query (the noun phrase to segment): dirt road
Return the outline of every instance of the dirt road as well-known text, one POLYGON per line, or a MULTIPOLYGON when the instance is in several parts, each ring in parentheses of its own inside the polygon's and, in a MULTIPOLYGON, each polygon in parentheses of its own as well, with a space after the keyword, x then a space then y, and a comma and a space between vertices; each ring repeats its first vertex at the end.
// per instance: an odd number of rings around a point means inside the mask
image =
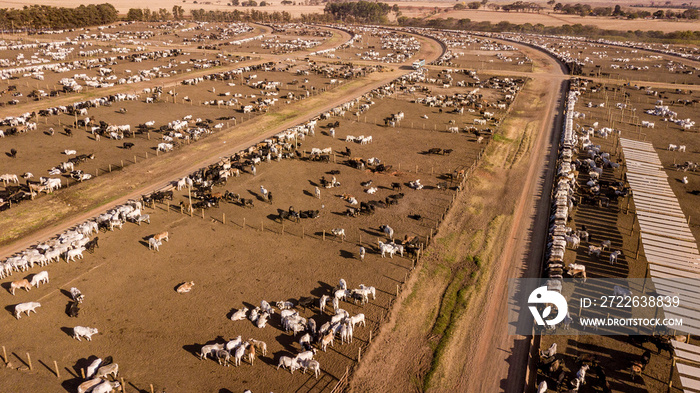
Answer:
MULTIPOLYGON (((516 277, 536 277, 539 273, 540 260, 548 214, 550 176, 556 157, 556 148, 552 149, 553 136, 557 134, 565 77, 558 63, 547 55, 530 48, 522 48, 540 64, 536 72, 528 75, 533 79, 516 100, 511 113, 515 115, 504 125, 504 136, 509 139, 522 138, 520 144, 496 144, 482 170, 476 173, 476 180, 470 182, 465 195, 460 196, 440 229, 440 236, 426 254, 421 271, 414 276, 394 313, 356 373, 351 385, 351 391, 379 391, 389 389, 408 391, 520 392, 524 389, 530 337, 508 336, 507 314, 514 311, 507 301, 507 280, 516 277), (468 305, 464 311, 452 316, 452 329, 441 338, 435 338, 436 317, 441 318, 450 284, 461 267, 458 263, 451 267, 452 272, 443 273, 440 266, 468 257, 476 252, 486 260, 487 268, 472 267, 472 276, 482 277, 464 287, 468 294, 468 305), (444 341, 446 350, 440 349, 444 341)), ((526 317, 518 323, 530 323, 526 317)))

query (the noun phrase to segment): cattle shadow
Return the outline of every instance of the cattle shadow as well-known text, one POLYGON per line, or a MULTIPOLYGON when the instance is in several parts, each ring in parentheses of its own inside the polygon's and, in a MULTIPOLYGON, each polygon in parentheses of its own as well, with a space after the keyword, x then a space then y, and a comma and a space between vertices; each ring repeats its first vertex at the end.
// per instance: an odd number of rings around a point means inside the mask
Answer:
POLYGON ((241 303, 243 304, 242 305, 250 310, 254 309, 255 308, 259 306, 257 306, 245 301, 241 303))
POLYGON ((331 294, 334 287, 334 286, 331 285, 327 283, 320 281, 318 281, 319 286, 316 288, 310 291, 310 294, 318 298, 319 298, 324 295, 329 295, 331 294))
MULTIPOLYGON (((60 330, 70 337, 73 338, 73 328, 69 327, 61 327, 60 330)), ((87 367, 87 366, 88 365, 84 366, 87 367)), ((80 369, 76 370, 79 371, 79 370, 80 369)))
POLYGON ((385 237, 385 233, 382 232, 377 230, 365 228, 360 228, 360 231, 364 232, 369 235, 371 236, 383 238, 385 237))
POLYGON ((260 194, 256 192, 249 189, 247 190, 246 190, 249 194, 253 196, 259 201, 263 202, 267 202, 267 200, 260 194))
POLYGON ((78 387, 84 380, 78 376, 79 374, 74 373, 74 371, 67 367, 63 368, 72 376, 72 378, 65 380, 61 382, 61 387, 68 392, 72 393, 76 391, 78 387))
MULTIPOLYGON (((5 306, 5 310, 10 313, 13 317, 15 316, 14 311, 15 308, 17 304, 15 304, 11 305, 5 306)), ((25 315, 26 317, 26 314, 25 315)))
POLYGON ((340 256, 346 259, 356 259, 356 257, 354 253, 350 251, 344 250, 340 250, 340 256))
POLYGON ((11 158, 15 158, 16 157, 16 153, 15 155, 11 154, 13 153, 7 152, 5 153, 7 157, 11 158))
POLYGON ((319 187, 319 184, 311 180, 308 180, 308 181, 310 185, 315 187, 319 187))
POLYGON ((200 349, 201 351, 202 346, 207 344, 200 344, 197 343, 193 344, 187 344, 182 346, 183 350, 185 350, 198 359, 199 359, 200 349))
POLYGON ((5 289, 9 293, 11 293, 11 282, 5 282, 1 284, 0 285, 1 287, 5 289))
POLYGON ((266 216, 270 221, 279 222, 281 223, 284 220, 280 219, 280 212, 285 210, 280 209, 276 209, 278 210, 278 212, 277 214, 271 213, 266 216))
MULTIPOLYGON (((83 372, 87 371, 87 368, 91 365, 94 360, 98 359, 98 357, 94 355, 92 355, 86 358, 82 358, 78 359, 74 365, 72 367, 73 372, 78 376, 81 376, 81 370, 85 370, 83 372)), ((62 328, 60 329, 65 331, 66 328, 62 328)), ((72 333, 72 329, 70 329, 71 331, 72 333)))
POLYGON ((218 392, 219 393, 234 393, 230 390, 225 388, 221 388, 218 392))
POLYGON ((315 195, 311 192, 307 190, 303 190, 303 194, 307 196, 315 198, 315 195))
MULTIPOLYGON (((144 246, 144 247, 149 248, 149 244, 148 241, 144 240, 139 240, 139 243, 144 246)), ((147 237, 149 238, 152 236, 147 237)))
POLYGON ((60 293, 67 297, 71 300, 73 300, 72 293, 71 295, 70 291, 64 289, 60 289, 60 293))

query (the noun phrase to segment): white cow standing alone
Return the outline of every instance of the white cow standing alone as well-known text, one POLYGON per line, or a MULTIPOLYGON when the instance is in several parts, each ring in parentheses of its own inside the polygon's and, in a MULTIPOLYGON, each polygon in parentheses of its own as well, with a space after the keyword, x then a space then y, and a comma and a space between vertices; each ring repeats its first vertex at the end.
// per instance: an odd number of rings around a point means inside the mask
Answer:
POLYGON ((98 333, 98 329, 97 328, 93 328, 80 326, 77 326, 73 328, 73 338, 78 339, 76 340, 81 341, 80 337, 85 337, 87 341, 91 341, 92 334, 93 335, 98 333))
POLYGON ((28 317, 31 311, 32 312, 36 313, 36 308, 41 307, 41 304, 38 302, 28 302, 24 303, 16 304, 15 309, 15 315, 16 319, 20 319, 21 317, 21 313, 25 311, 28 317))

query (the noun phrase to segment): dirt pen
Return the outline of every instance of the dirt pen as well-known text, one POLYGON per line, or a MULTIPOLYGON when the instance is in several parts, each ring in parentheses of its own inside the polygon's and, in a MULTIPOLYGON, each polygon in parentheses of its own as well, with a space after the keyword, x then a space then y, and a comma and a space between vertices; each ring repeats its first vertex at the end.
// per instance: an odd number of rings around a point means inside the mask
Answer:
MULTIPOLYGON (((12 304, 35 299, 43 304, 38 313, 14 322, 11 305, 4 317, 14 330, 2 344, 8 349, 9 363, 20 368, 32 358, 31 379, 21 372, 4 371, 4 383, 38 392, 55 391, 58 385, 71 392, 82 380, 80 371, 88 366, 90 356, 114 356, 129 390, 170 389, 236 391, 240 389, 283 391, 330 391, 341 386, 382 322, 416 262, 417 254, 382 258, 377 251, 377 239, 388 241, 378 225, 390 224, 399 239, 412 234, 428 245, 455 196, 479 161, 485 144, 477 144, 471 135, 435 130, 377 125, 332 117, 329 121, 340 120, 335 139, 328 136, 329 128, 321 123, 315 137, 307 137, 299 150, 330 147, 337 153, 329 164, 302 159, 261 164, 255 176, 249 173, 228 182, 225 189, 255 200, 253 209, 222 202, 220 207, 183 215, 176 203, 189 199, 187 190, 175 191, 176 199, 144 209, 152 222, 138 226, 127 223, 125 229, 100 233, 99 248, 82 261, 49 266, 52 283, 10 299, 12 304), (353 344, 335 345, 317 356, 322 368, 321 378, 275 369, 279 356, 291 356, 299 350, 298 338, 282 331, 278 315, 271 316, 268 328, 258 329, 249 320, 230 322, 231 312, 244 306, 252 309, 265 299, 270 302, 311 297, 316 305, 321 294, 331 294, 341 277, 353 288, 363 284, 377 287, 377 297, 364 306, 342 301, 341 306, 353 315, 362 312, 367 318, 367 327, 357 327, 353 344), (238 335, 268 342, 268 353, 253 364, 227 368, 196 356, 203 344, 230 339, 238 335), (398 192, 391 187, 397 181, 405 195, 398 205, 379 210, 373 215, 354 218, 344 215, 348 207, 339 194, 352 194, 359 200, 380 199, 398 192), (347 167, 341 154, 349 146, 355 156, 375 156, 394 168, 385 175, 347 167), (71 319, 64 312, 69 287, 78 287, 86 297, 79 318, 71 319), (291 206, 298 210, 320 210, 320 218, 295 222, 279 219, 279 211, 291 206), (98 328, 100 332, 91 342, 79 342, 70 337, 76 324, 98 328), (341 186, 322 190, 320 200, 313 196, 313 188, 334 169, 341 186), (149 250, 145 238, 166 230, 171 236, 157 251, 149 250), (373 142, 367 145, 345 142, 345 135, 372 134, 373 142), (435 186, 460 167, 466 176, 448 182, 448 191, 435 186), (193 292, 182 296, 173 289, 184 281, 195 281, 193 292), (450 155, 433 155, 426 152, 428 147, 453 148, 450 155), (378 189, 374 195, 365 194, 359 183, 369 181, 378 189), (258 191, 262 184, 275 196, 269 205, 258 191), (406 183, 420 178, 425 187, 421 190, 411 190, 406 183), (343 239, 330 235, 332 228, 344 227, 347 237, 343 239), (361 245, 369 251, 363 262, 357 254, 361 245), (31 340, 42 336, 41 342, 31 340)), ((366 115, 380 118, 411 106, 403 100, 382 99, 366 115)), ((330 317, 315 307, 300 310, 300 315, 317 319, 319 326, 330 317)))

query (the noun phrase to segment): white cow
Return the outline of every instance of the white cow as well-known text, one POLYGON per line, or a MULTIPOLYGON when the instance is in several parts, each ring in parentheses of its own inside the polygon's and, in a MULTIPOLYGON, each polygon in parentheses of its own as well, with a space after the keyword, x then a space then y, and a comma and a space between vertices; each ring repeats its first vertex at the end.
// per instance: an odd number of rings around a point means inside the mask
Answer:
POLYGON ((67 263, 71 261, 74 261, 75 258, 82 259, 83 259, 83 255, 82 254, 85 249, 84 247, 78 247, 80 248, 73 249, 66 251, 65 256, 65 260, 67 263))
POLYGON ((233 313, 230 319, 233 321, 245 320, 246 319, 246 315, 249 309, 247 307, 243 307, 245 308, 240 309, 233 313))
POLYGON ((159 251, 159 246, 162 245, 162 242, 154 238, 149 238, 148 242, 149 250, 152 249, 156 249, 154 250, 159 251))
POLYGON ((615 285, 613 289, 614 289, 614 296, 631 297, 632 293, 631 292, 628 288, 626 288, 619 286, 615 285))
POLYGON ((73 328, 73 338, 78 339, 76 340, 81 341, 80 337, 84 337, 88 340, 86 341, 91 341, 92 334, 93 335, 98 333, 98 329, 97 328, 85 327, 81 326, 77 326, 73 328))
POLYGON ((41 272, 34 275, 31 280, 30 285, 38 287, 40 283, 44 284, 49 282, 49 278, 48 273, 47 271, 41 271, 41 272))
POLYGON ((287 356, 281 356, 279 360, 277 369, 279 370, 280 367, 286 368, 290 370, 290 371, 292 375, 294 371, 298 369, 300 365, 299 365, 295 359, 287 356))
POLYGON ((25 303, 21 303, 16 305, 15 308, 15 315, 16 319, 20 319, 21 317, 21 313, 25 311, 28 317, 31 311, 32 312, 36 313, 35 309, 42 306, 39 302, 27 302, 25 303))
POLYGON ((389 253, 390 257, 393 258, 393 256, 396 251, 396 250, 391 244, 385 243, 378 241, 380 250, 381 252, 382 258, 384 258, 386 253, 389 253))
POLYGON ((344 241, 346 237, 346 235, 344 229, 340 228, 336 228, 331 230, 331 234, 337 237, 341 237, 344 241))

